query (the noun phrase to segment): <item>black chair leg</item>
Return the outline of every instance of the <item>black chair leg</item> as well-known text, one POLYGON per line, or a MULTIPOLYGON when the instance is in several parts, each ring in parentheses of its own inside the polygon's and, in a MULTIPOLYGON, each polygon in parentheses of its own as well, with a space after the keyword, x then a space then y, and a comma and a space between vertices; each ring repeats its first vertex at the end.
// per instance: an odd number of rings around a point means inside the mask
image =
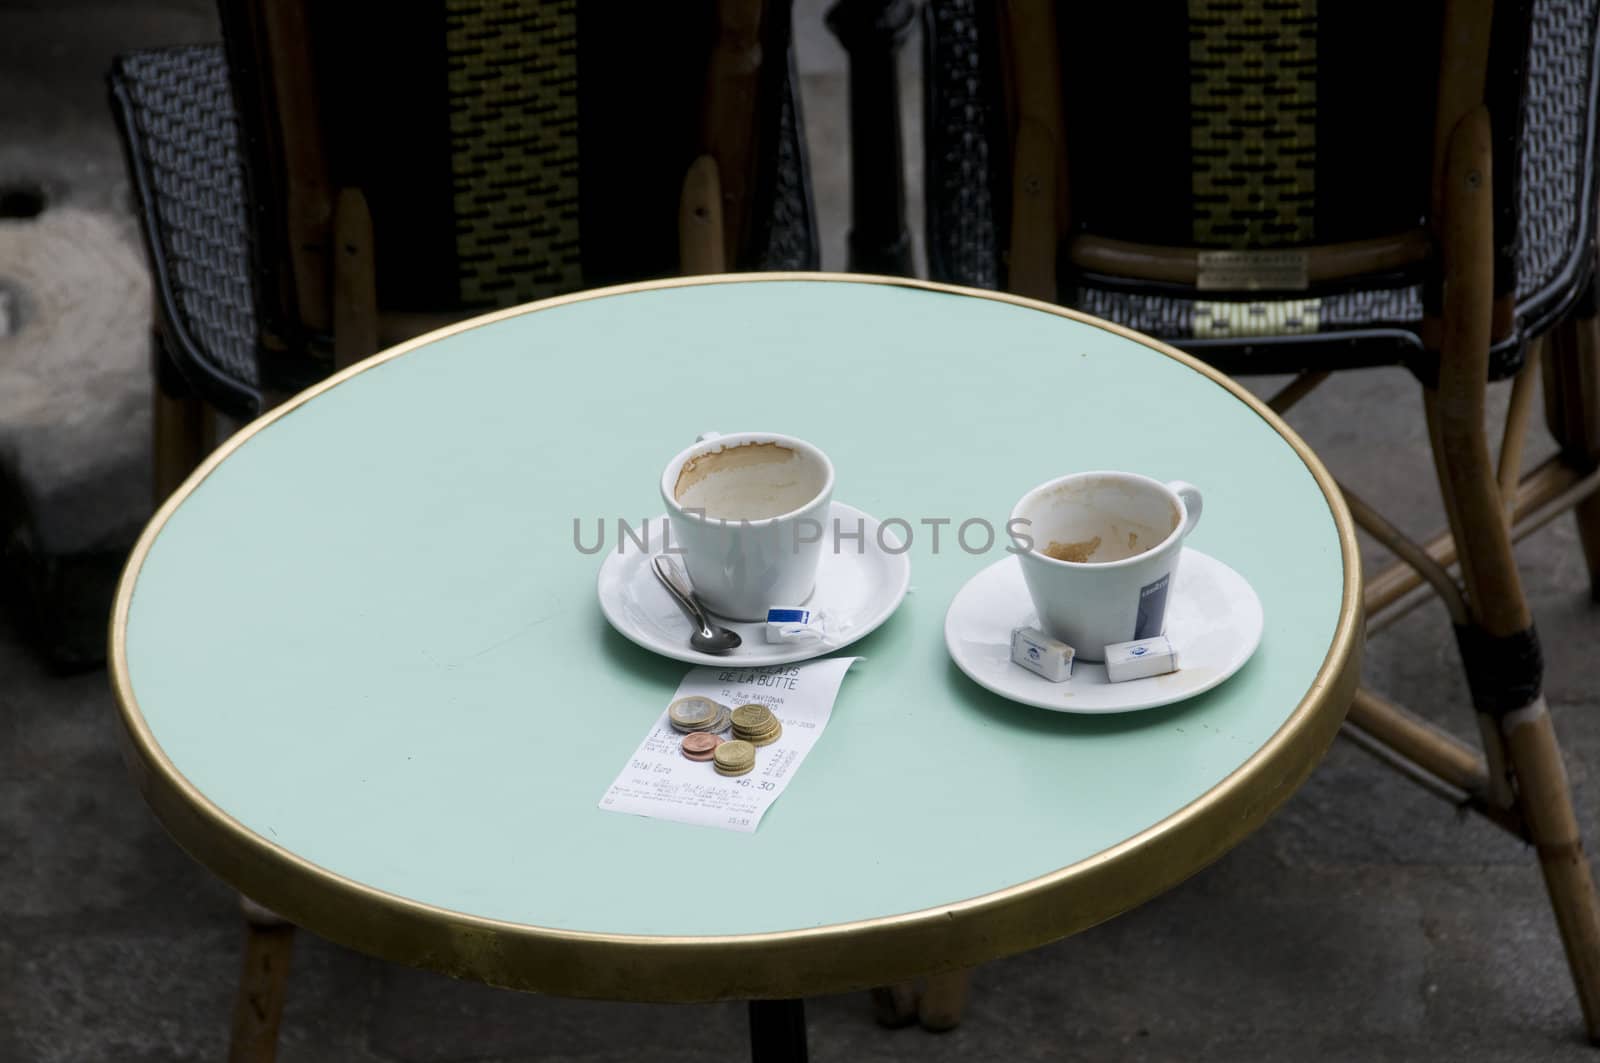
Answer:
POLYGON ((749 1019, 751 1038, 751 1056, 753 1063, 806 1063, 808 1057, 804 1009, 803 1001, 798 999, 780 1000, 749 1001, 749 1019))

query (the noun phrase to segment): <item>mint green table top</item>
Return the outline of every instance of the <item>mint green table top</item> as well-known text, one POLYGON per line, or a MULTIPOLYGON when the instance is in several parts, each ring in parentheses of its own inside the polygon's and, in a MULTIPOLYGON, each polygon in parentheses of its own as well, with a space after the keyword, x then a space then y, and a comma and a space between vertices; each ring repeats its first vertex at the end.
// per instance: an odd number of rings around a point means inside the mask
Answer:
POLYGON ((581 995, 668 1000, 804 995, 975 963, 1075 932, 1177 883, 1253 829, 1310 771, 1342 718, 1359 656, 1359 583, 1350 522, 1323 469, 1277 419, 1197 364, 1115 329, 1027 303, 932 287, 790 274, 725 283, 664 282, 522 307, 428 336, 367 361, 240 432, 157 515, 128 565, 113 626, 113 665, 132 768, 151 804, 184 847, 242 890, 308 928, 382 956, 503 984, 581 995), (602 812, 596 803, 689 667, 636 648, 606 626, 594 597, 599 558, 574 549, 573 517, 656 517, 659 469, 688 440, 706 429, 784 431, 821 445, 838 468, 835 497, 880 517, 985 517, 999 526, 1027 488, 1070 470, 1118 467, 1199 484, 1207 506, 1191 544, 1237 568, 1260 593, 1268 626, 1259 652, 1231 682, 1184 705, 1114 717, 1073 717, 1012 705, 976 687, 948 661, 941 634, 946 607, 962 583, 994 559, 914 538, 911 593, 887 625, 848 651, 866 657, 847 674, 827 733, 754 835, 602 812))

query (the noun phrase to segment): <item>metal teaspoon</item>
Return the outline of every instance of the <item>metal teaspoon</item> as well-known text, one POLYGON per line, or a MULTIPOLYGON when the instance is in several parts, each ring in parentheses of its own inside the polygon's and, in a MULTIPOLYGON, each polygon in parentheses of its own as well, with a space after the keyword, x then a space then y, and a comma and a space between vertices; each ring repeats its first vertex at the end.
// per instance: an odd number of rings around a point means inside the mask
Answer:
POLYGON ((740 634, 711 621, 690 587, 686 578, 680 575, 674 563, 662 554, 653 558, 653 568, 658 579, 700 629, 690 636, 690 645, 695 649, 708 654, 724 654, 736 648, 742 643, 740 634))

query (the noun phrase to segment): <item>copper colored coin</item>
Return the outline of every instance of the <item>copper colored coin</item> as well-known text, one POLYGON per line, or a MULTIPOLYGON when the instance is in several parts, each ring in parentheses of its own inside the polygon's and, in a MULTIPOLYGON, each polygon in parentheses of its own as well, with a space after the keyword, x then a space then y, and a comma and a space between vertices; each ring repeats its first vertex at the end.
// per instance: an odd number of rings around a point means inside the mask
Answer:
POLYGON ((684 755, 704 754, 709 756, 723 740, 715 735, 703 732, 693 732, 686 735, 679 744, 684 755))

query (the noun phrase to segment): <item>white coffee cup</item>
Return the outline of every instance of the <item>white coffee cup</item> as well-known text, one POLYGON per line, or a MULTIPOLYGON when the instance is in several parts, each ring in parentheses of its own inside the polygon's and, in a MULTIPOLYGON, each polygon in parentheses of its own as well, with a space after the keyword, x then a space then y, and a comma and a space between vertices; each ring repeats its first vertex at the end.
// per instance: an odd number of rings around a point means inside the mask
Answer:
POLYGON ((1138 474, 1110 471, 1091 471, 1061 477, 1031 489, 1013 508, 1010 525, 1023 574, 1042 626, 1049 635, 1073 646, 1079 659, 1099 662, 1107 645, 1164 634, 1167 601, 1184 542, 1202 515, 1202 496, 1197 488, 1180 480, 1164 483, 1138 474))
POLYGON ((669 512, 671 543, 680 551, 694 589, 707 608, 725 618, 747 621, 764 620, 769 607, 807 604, 812 594, 823 549, 834 480, 833 465, 819 448, 793 437, 764 431, 727 434, 706 433, 669 462, 661 477, 661 492, 669 512))

